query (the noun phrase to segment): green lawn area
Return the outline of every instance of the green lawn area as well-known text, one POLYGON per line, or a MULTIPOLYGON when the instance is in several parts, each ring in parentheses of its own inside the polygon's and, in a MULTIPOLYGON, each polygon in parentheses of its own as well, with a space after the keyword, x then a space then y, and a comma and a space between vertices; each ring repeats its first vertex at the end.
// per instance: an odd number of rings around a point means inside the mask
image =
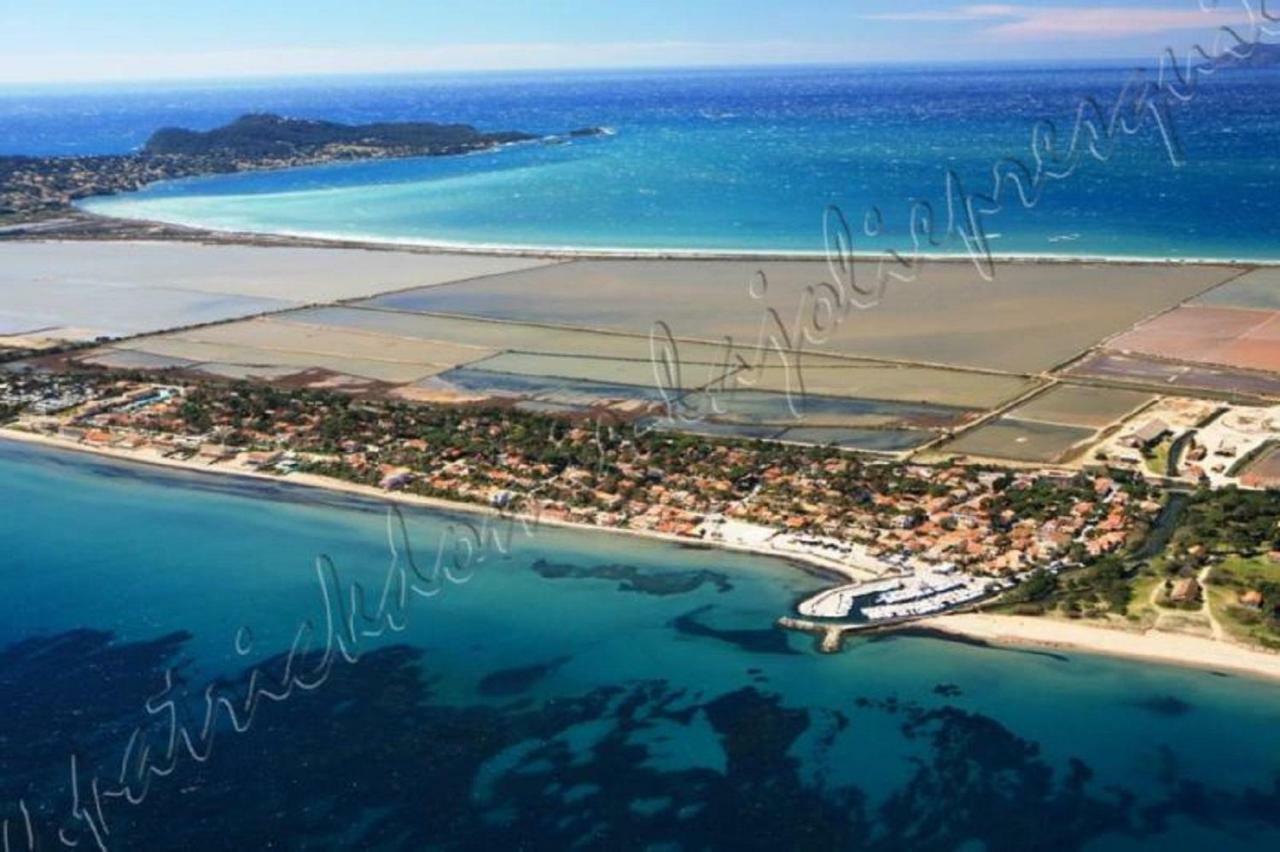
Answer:
POLYGON ((1273 582, 1280 583, 1280 563, 1272 562, 1269 557, 1247 557, 1233 554, 1225 557, 1222 563, 1214 568, 1214 579, 1220 578, 1225 582, 1235 581, 1250 586, 1255 586, 1264 582, 1273 582))
POLYGON ((1261 612, 1239 606, 1237 592, 1219 587, 1210 587, 1209 592, 1211 611, 1229 635, 1239 641, 1269 649, 1280 651, 1280 632, 1273 626, 1267 623, 1261 612))
POLYGON ((1133 595, 1128 607, 1126 615, 1130 620, 1143 622, 1154 621, 1158 615, 1156 610, 1151 603, 1151 596, 1156 587, 1163 584, 1165 580, 1163 576, 1153 573, 1143 572, 1133 579, 1132 583, 1133 595))
POLYGON ((1214 614, 1230 634, 1238 639, 1280 651, 1280 624, 1266 618, 1262 612, 1239 605, 1239 596, 1247 590, 1258 588, 1265 584, 1280 584, 1280 565, 1271 561, 1269 557, 1247 557, 1229 554, 1220 565, 1215 566, 1210 578, 1210 605, 1214 614))
POLYGON ((1147 468, 1153 473, 1160 476, 1166 476, 1168 472, 1169 459, 1172 446, 1172 440, 1165 440, 1155 447, 1151 456, 1144 456, 1147 468))

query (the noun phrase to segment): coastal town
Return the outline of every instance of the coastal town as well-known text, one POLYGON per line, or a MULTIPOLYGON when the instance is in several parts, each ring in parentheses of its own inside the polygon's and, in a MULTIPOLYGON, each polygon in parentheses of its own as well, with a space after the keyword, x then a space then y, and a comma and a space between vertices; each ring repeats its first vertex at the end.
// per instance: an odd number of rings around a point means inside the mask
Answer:
MULTIPOLYGON (((104 371, 73 374, 12 370, 0 380, 0 412, 8 421, 5 431, 141 460, 268 476, 314 478, 363 490, 489 508, 550 522, 621 530, 780 556, 836 579, 838 584, 797 605, 802 620, 864 627, 889 624, 1004 600, 1028 612, 1046 589, 1080 589, 1147 541, 1167 504, 1168 494, 1143 476, 1109 468, 1017 470, 979 465, 902 463, 823 448, 795 448, 766 442, 707 438, 648 430, 617 420, 557 417, 493 405, 432 406, 312 390, 290 390, 259 383, 170 380, 104 371)), ((1197 600, 1199 585, 1170 579, 1171 604, 1197 600)), ((1259 586, 1240 592, 1262 612, 1264 589, 1259 586)))

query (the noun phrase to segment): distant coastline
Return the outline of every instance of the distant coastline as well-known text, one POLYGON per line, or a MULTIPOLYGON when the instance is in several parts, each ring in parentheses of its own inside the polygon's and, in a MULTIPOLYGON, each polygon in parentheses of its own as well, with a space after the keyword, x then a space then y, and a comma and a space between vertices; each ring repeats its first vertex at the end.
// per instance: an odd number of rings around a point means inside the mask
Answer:
MULTIPOLYGON (((278 170, 331 163, 455 155, 490 150, 505 145, 563 138, 510 130, 483 132, 467 124, 441 124, 422 122, 389 122, 361 125, 287 118, 272 114, 247 114, 224 126, 204 132, 172 127, 156 130, 139 152, 129 154, 74 156, 0 156, 0 225, 7 219, 18 222, 69 212, 76 201, 134 191, 158 182, 211 175, 278 170)), ((607 134, 604 128, 588 127, 567 131, 563 137, 576 138, 607 134)))

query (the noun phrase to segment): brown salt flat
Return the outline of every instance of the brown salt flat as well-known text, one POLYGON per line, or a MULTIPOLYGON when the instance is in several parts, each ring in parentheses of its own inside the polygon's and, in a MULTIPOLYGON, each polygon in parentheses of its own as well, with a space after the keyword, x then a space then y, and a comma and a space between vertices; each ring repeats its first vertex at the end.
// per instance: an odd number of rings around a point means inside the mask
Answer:
POLYGON ((1280 340, 1256 340, 1246 338, 1234 341, 1211 352, 1205 360, 1209 362, 1235 368, 1259 370, 1271 372, 1280 372, 1280 340))
POLYGON ((1280 485, 1280 448, 1273 448, 1248 467, 1243 476, 1246 482, 1256 487, 1274 488, 1280 485))
POLYGON ((1188 361, 1210 361, 1215 351, 1269 322, 1275 315, 1271 312, 1265 311, 1199 306, 1182 306, 1141 325, 1109 342, 1108 348, 1188 361))
POLYGON ((1195 363, 1213 364, 1242 369, 1280 371, 1280 312, 1254 309, 1226 308, 1195 305, 1180 307, 1111 341, 1109 347, 1117 350, 1195 363))
MULTIPOLYGON (((853 311, 815 350, 896 360, 1024 372, 1039 372, 1078 355, 1102 339, 1231 277, 1236 271, 1228 267, 1027 263, 999 265, 994 281, 982 280, 971 263, 934 261, 923 265, 917 281, 889 283, 880 303, 867 311, 853 311)), ((763 320, 770 329, 772 309, 794 335, 796 311, 805 304, 805 289, 833 279, 825 263, 817 261, 586 260, 374 299, 366 303, 387 310, 448 313, 646 334, 656 321, 665 322, 677 337, 758 341, 763 320), (757 273, 762 272, 769 283, 762 299, 757 273)), ((875 280, 874 264, 857 263, 854 272, 863 283, 875 280)))
POLYGON ((1243 340, 1256 341, 1280 341, 1280 311, 1276 311, 1268 321, 1251 329, 1243 335, 1243 340))

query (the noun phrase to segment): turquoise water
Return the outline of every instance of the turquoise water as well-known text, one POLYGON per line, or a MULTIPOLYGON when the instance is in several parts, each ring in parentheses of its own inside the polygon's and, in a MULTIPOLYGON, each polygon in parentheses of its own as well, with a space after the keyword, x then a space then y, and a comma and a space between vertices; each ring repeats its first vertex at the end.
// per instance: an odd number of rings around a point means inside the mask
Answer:
POLYGON ((784 563, 619 537, 540 528, 514 531, 507 551, 482 547, 455 561, 480 517, 406 510, 405 534, 391 537, 403 567, 408 546, 426 576, 442 543, 458 582, 424 585, 389 628, 342 641, 356 662, 334 656, 323 664, 325 604, 315 558, 327 555, 337 573, 323 585, 333 602, 347 601, 355 583, 367 590, 362 610, 374 613, 390 564, 386 506, 299 488, 158 471, 0 442, 0 482, 3 486, 0 651, 0 815, 17 831, 24 805, 48 849, 58 828, 92 848, 90 825, 109 827, 108 848, 570 848, 1129 849, 1269 848, 1280 840, 1280 687, 1229 677, 1082 656, 990 649, 917 636, 858 643, 839 656, 819 656, 805 639, 775 631, 772 621, 819 581, 784 563), (183 726, 201 746, 199 762, 183 753, 136 803, 103 794, 98 818, 84 804, 94 774, 102 791, 114 790, 130 742, 150 742, 149 765, 160 766, 168 731, 159 694, 195 703, 183 726), (203 696, 251 696, 248 677, 279 686, 290 642, 309 618, 317 641, 293 655, 296 688, 261 706, 240 734, 221 719, 211 740, 200 736, 203 696), (68 766, 76 754, 83 816, 75 820, 68 766))
POLYGON ((85 202, 90 211, 226 229, 442 244, 537 247, 822 252, 824 208, 838 204, 853 226, 855 249, 964 253, 960 219, 948 227, 947 210, 973 200, 985 243, 996 254, 1280 259, 1280 197, 1274 192, 1280 172, 1273 141, 1280 126, 1280 70, 1229 71, 1205 78, 1188 102, 1171 100, 1163 134, 1152 112, 1139 111, 1131 130, 1103 138, 1096 158, 1081 143, 1068 155, 1080 105, 1092 98, 1104 116, 1118 103, 1133 66, 1058 68, 839 68, 506 75, 262 86, 249 90, 128 92, 110 99, 104 128, 85 128, 84 98, 0 99, 0 113, 16 123, 9 145, 26 151, 140 140, 160 122, 208 126, 251 108, 344 120, 437 118, 549 134, 589 125, 609 127, 612 136, 513 147, 464 157, 337 165, 274 173, 204 178, 150 187, 136 194, 85 202), (995 188, 994 173, 1011 174, 1008 157, 1032 164, 1032 131, 1044 121, 1057 127, 1057 148, 1044 162, 1060 179, 1045 181, 1033 207, 1022 205, 1011 181, 995 188), (933 229, 911 226, 915 201, 932 205, 933 229))

